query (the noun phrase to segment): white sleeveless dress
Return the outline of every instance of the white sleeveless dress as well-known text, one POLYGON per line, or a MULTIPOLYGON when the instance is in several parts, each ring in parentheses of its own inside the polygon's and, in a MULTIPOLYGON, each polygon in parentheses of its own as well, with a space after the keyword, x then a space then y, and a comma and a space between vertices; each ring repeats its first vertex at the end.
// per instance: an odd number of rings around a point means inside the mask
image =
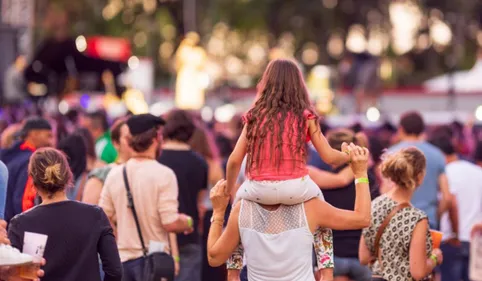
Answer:
POLYGON ((244 247, 248 270, 248 280, 253 281, 315 281, 312 265, 313 233, 312 235, 308 225, 305 213, 304 204, 290 205, 292 206, 281 205, 276 211, 268 211, 256 203, 250 201, 242 200, 239 218, 239 224, 241 240, 244 247))

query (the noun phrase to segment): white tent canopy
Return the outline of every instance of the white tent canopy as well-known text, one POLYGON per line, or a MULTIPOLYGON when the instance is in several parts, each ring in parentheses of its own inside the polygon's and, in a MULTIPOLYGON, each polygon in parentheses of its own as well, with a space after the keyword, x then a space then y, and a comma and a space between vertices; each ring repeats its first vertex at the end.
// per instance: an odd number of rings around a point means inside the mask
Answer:
MULTIPOLYGON (((453 77, 454 89, 457 93, 464 93, 478 91, 482 91, 482 58, 479 58, 476 62, 472 69, 465 71, 461 71, 455 72, 453 77)), ((428 80, 424 84, 424 86, 428 92, 447 92, 451 87, 450 75, 446 74, 444 75, 438 76, 428 80)))

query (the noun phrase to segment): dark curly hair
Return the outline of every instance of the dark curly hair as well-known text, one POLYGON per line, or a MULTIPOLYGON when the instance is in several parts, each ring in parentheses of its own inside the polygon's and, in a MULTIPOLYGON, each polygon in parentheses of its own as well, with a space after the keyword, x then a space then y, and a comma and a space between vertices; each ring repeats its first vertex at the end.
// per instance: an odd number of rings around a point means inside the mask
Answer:
POLYGON ((256 102, 252 109, 247 112, 245 120, 247 128, 247 169, 250 170, 255 166, 260 163, 261 152, 265 149, 270 149, 269 155, 272 155, 272 159, 277 167, 279 167, 281 159, 285 158, 281 148, 284 134, 292 141, 290 150, 291 158, 295 159, 295 153, 301 153, 302 159, 305 159, 307 153, 305 148, 306 136, 303 132, 307 132, 307 124, 304 115, 305 109, 316 115, 311 105, 309 98, 307 89, 301 72, 296 63, 290 60, 282 59, 271 61, 267 67, 258 85, 258 94, 256 102), (285 126, 287 118, 289 126, 285 126))

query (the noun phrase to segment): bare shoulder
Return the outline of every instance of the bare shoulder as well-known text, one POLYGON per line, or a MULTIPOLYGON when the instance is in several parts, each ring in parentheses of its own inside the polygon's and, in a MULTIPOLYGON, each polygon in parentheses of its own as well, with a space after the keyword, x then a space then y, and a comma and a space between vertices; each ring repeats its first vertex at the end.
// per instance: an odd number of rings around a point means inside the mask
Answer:
POLYGON ((305 202, 304 203, 305 212, 308 214, 315 213, 319 212, 323 207, 326 202, 321 200, 318 198, 313 198, 305 202))

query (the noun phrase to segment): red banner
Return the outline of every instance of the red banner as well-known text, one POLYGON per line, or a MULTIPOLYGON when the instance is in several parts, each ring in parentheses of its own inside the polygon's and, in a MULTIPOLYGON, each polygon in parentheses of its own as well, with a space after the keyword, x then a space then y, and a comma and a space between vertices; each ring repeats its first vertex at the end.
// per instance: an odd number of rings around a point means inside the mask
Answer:
POLYGON ((126 62, 131 56, 131 46, 129 41, 125 39, 121 38, 107 37, 99 37, 91 37, 87 38, 87 46, 85 54, 92 57, 99 58, 112 61, 117 61, 126 62))

